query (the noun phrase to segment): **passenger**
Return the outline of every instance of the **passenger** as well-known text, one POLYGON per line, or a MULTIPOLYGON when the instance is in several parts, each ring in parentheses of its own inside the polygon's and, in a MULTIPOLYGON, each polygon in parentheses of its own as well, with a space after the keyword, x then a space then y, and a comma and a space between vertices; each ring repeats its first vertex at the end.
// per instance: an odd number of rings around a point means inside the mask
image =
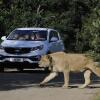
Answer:
POLYGON ((19 38, 19 40, 25 40, 25 36, 24 35, 20 35, 19 38))
POLYGON ((39 35, 41 34, 36 34, 36 40, 39 40, 44 39, 39 35))
POLYGON ((25 40, 24 37, 21 36, 20 38, 19 36, 19 40, 25 40))
POLYGON ((16 40, 20 37, 19 36, 18 34, 14 34, 14 40, 16 40))
POLYGON ((25 35, 24 36, 24 40, 29 40, 29 35, 27 34, 25 35))
POLYGON ((35 38, 34 34, 32 35, 31 36, 31 40, 35 40, 35 38))

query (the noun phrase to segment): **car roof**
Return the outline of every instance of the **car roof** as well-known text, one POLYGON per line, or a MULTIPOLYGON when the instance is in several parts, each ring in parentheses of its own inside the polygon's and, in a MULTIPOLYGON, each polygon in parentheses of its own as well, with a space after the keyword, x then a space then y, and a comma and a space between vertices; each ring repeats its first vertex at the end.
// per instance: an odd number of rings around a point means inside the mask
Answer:
POLYGON ((25 27, 27 28, 15 28, 18 30, 52 30, 54 29, 48 28, 31 28, 25 27))

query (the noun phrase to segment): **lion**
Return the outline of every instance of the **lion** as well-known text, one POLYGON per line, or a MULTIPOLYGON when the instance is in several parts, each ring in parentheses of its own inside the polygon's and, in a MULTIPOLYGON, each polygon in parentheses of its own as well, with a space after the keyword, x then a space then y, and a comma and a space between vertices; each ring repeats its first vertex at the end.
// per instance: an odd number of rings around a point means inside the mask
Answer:
POLYGON ((66 88, 68 88, 69 82, 69 73, 72 72, 84 72, 84 76, 85 82, 83 85, 79 86, 79 88, 83 88, 87 87, 90 84, 91 80, 90 82, 90 77, 92 72, 96 74, 96 75, 100 77, 100 69, 98 66, 97 68, 97 63, 93 61, 94 60, 88 57, 84 54, 74 54, 62 52, 57 52, 55 53, 54 53, 42 56, 40 61, 39 62, 39 67, 50 67, 48 68, 52 71, 51 72, 40 84, 41 86, 43 85, 58 75, 58 72, 62 72, 64 75, 64 85, 61 87, 66 88))

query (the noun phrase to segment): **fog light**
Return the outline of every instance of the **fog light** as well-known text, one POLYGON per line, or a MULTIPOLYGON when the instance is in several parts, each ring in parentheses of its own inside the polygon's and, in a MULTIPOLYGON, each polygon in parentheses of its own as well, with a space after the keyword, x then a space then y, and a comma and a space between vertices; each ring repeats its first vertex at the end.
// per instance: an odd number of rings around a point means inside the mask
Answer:
POLYGON ((33 56, 29 58, 33 61, 39 61, 41 58, 41 56, 39 55, 35 56, 33 56))
POLYGON ((4 58, 1 54, 0 56, 0 60, 2 60, 4 58))
POLYGON ((39 54, 38 56, 34 56, 36 57, 38 61, 42 58, 41 57, 39 54))

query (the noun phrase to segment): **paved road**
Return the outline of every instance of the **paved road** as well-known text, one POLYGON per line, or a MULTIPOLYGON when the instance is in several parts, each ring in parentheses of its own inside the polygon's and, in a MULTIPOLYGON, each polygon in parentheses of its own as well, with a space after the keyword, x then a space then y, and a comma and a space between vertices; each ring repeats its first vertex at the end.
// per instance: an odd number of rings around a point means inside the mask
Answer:
MULTIPOLYGON (((22 73, 19 73, 15 71, 11 72, 10 70, 10 72, 0 73, 0 100, 92 100, 94 94, 95 95, 100 89, 100 84, 97 83, 100 83, 100 79, 94 76, 92 76, 98 80, 93 82, 92 81, 92 85, 85 89, 78 89, 77 86, 81 84, 82 84, 83 80, 79 80, 83 78, 81 74, 71 74, 70 87, 72 88, 68 89, 65 89, 61 88, 61 86, 63 83, 63 75, 61 74, 56 78, 50 82, 49 83, 46 87, 41 88, 40 86, 39 88, 39 82, 43 80, 43 78, 49 73, 46 73, 38 71, 26 71, 22 73)), ((93 78, 92 79, 93 81, 93 78)))

